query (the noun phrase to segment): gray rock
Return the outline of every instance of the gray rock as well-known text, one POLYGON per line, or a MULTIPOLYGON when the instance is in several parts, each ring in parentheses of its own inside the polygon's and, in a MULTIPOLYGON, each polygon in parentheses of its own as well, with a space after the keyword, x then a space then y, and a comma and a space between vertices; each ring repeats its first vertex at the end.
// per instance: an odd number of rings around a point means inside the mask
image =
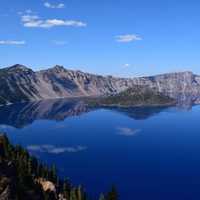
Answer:
POLYGON ((154 76, 137 78, 117 78, 110 76, 102 76, 86 73, 79 71, 68 70, 61 66, 56 66, 52 68, 35 72, 32 70, 22 65, 17 64, 11 67, 5 68, 0 70, 0 104, 5 104, 17 102, 32 101, 46 99, 50 99, 71 97, 94 96, 99 96, 118 93, 131 87, 136 84, 143 85, 147 85, 152 88, 155 89, 164 94, 181 101, 188 98, 195 103, 200 103, 200 76, 196 75, 191 72, 172 73, 154 76))

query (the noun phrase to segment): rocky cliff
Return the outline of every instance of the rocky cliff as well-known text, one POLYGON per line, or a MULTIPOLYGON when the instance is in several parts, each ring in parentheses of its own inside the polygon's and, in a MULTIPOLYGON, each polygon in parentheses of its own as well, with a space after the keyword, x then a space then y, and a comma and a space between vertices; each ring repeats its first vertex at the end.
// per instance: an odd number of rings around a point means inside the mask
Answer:
POLYGON ((68 70, 61 66, 56 66, 52 68, 45 70, 35 72, 32 70, 22 65, 17 64, 11 67, 0 69, 0 104, 3 104, 16 102, 31 101, 45 99, 51 99, 69 97, 94 96, 98 96, 121 92, 135 85, 147 85, 151 88, 156 88, 160 92, 173 98, 184 100, 185 98, 190 97, 192 101, 199 103, 200 89, 200 76, 194 74, 190 72, 186 72, 166 74, 156 76, 136 78, 117 78, 110 76, 102 76, 86 73, 79 71, 68 70))
POLYGON ((135 84, 143 85, 147 85, 158 90, 160 92, 181 102, 192 101, 195 103, 200 103, 200 98, 199 100, 200 94, 200 76, 196 75, 191 72, 181 72, 177 73, 171 73, 148 77, 136 78, 134 80, 135 84))

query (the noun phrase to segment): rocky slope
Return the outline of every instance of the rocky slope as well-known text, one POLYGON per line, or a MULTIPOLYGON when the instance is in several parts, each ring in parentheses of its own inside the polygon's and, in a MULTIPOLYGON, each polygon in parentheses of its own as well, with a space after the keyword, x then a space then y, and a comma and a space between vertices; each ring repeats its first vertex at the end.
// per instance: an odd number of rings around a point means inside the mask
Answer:
POLYGON ((80 71, 76 71, 68 70, 61 66, 56 66, 52 68, 45 70, 35 72, 32 70, 22 65, 17 64, 11 67, 5 68, 0 70, 0 104, 4 104, 8 103, 46 99, 69 97, 94 96, 98 96, 116 93, 123 91, 137 84, 140 85, 147 85, 151 88, 156 89, 160 92, 173 98, 184 100, 188 97, 194 102, 199 103, 200 91, 200 76, 195 75, 190 72, 173 73, 149 77, 133 78, 117 78, 110 76, 100 76, 82 72, 80 71))
POLYGON ((179 72, 175 73, 171 73, 154 76, 149 77, 135 78, 134 80, 135 84, 143 85, 147 85, 151 87, 156 89, 163 94, 170 97, 182 102, 191 101, 194 103, 200 103, 200 76, 196 75, 191 72, 179 72))

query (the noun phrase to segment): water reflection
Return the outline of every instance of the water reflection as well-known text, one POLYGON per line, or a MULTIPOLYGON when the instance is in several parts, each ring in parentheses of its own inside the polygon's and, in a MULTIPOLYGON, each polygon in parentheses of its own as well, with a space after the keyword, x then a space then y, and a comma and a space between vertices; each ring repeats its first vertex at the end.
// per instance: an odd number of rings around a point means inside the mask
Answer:
POLYGON ((109 108, 112 109, 114 111, 124 114, 136 120, 141 120, 148 119, 148 118, 158 114, 164 111, 166 111, 171 107, 164 106, 162 107, 133 107, 127 108, 129 107, 125 108, 121 107, 117 108, 109 108))
MULTIPOLYGON (((0 127, 5 128, 9 138, 13 144, 19 144, 26 148, 34 155, 38 157, 41 161, 50 165, 56 164, 60 177, 69 177, 73 184, 83 184, 86 189, 91 195, 96 197, 100 192, 105 191, 114 183, 117 187, 122 200, 129 200, 136 199, 141 200, 152 199, 157 200, 180 199, 184 199, 186 194, 181 191, 187 191, 190 196, 186 199, 197 199, 195 194, 199 194, 200 176, 199 170, 200 166, 200 147, 199 143, 200 139, 199 133, 200 127, 199 121, 200 111, 200 106, 196 106, 192 108, 191 112, 180 112, 183 108, 156 107, 136 108, 92 108, 88 107, 85 99, 79 99, 71 100, 62 99, 56 100, 26 103, 0 107, 0 127), (79 115, 82 117, 71 117, 79 115), (164 198, 162 194, 167 194, 164 198)), ((191 109, 187 105, 184 110, 191 109)))
POLYGON ((32 123, 36 120, 42 120, 40 119, 61 121, 68 117, 72 116, 76 116, 89 111, 88 107, 87 107, 83 101, 74 99, 75 100, 60 99, 58 100, 52 100, 42 101, 27 103, 22 103, 5 106, 0 107, 0 124, 8 125, 12 126, 16 128, 22 128, 32 123))
MULTIPOLYGON (((32 123, 36 120, 49 120, 62 121, 67 118, 73 116, 78 116, 84 113, 89 112, 93 110, 100 109, 100 107, 92 108, 87 105, 87 101, 84 99, 59 99, 55 100, 51 100, 41 101, 26 103, 21 103, 5 106, 0 107, 0 124, 6 126, 11 126, 17 128, 22 128, 32 123)), ((103 109, 105 109, 120 113, 128 116, 136 120, 143 120, 158 114, 164 111, 169 110, 169 107, 140 107, 124 108, 108 107, 103 109)), ((185 104, 182 104, 181 109, 187 109, 185 110, 191 109, 191 106, 182 106, 185 104)), ((58 128, 63 128, 61 124, 58 128)))

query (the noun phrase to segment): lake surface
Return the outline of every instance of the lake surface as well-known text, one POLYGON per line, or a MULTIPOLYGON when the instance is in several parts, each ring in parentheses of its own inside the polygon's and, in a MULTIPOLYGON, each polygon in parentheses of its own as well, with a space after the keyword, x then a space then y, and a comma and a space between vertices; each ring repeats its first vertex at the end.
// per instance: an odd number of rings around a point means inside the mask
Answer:
POLYGON ((114 183, 120 194, 120 200, 200 200, 200 106, 195 106, 189 109, 173 108, 143 108, 121 109, 108 109, 102 108, 94 109, 90 109, 85 106, 84 102, 77 100, 64 100, 26 103, 0 107, 0 131, 7 132, 10 139, 14 144, 20 144, 38 157, 41 161, 51 164, 56 163, 59 174, 63 177, 67 176, 75 184, 83 184, 88 192, 93 197, 100 193, 109 190, 114 183))

